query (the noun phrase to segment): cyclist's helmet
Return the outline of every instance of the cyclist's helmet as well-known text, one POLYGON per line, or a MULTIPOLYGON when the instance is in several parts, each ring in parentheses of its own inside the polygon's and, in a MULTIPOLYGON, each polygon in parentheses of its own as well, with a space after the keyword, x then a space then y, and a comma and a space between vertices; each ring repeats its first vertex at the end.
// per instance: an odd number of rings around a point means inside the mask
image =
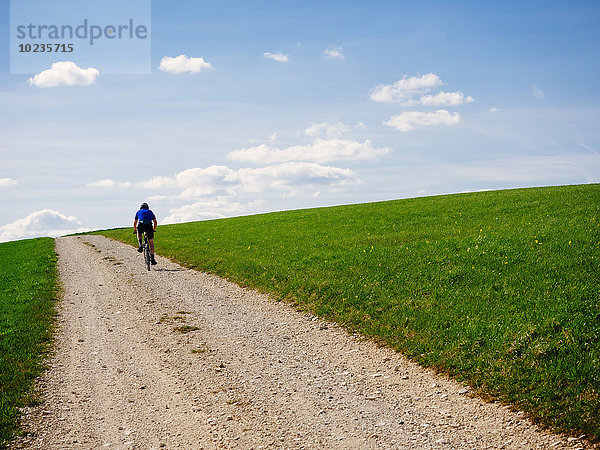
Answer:
POLYGON ((149 208, 148 204, 144 202, 144 203, 141 204, 140 209, 148 210, 149 208))

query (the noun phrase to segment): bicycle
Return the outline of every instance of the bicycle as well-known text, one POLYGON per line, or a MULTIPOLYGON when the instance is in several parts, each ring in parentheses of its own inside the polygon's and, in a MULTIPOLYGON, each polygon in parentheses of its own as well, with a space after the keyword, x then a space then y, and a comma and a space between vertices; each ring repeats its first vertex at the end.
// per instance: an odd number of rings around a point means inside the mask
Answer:
MULTIPOLYGON (((143 241, 142 246, 144 257, 144 262, 147 269, 149 272, 151 269, 151 260, 150 249, 147 234, 145 231, 143 233, 144 237, 143 241)), ((133 233, 137 235, 137 231, 133 231, 135 232, 133 233)))
POLYGON ((151 264, 150 253, 149 245, 147 236, 146 232, 144 232, 143 251, 145 264, 148 271, 150 271, 151 264))

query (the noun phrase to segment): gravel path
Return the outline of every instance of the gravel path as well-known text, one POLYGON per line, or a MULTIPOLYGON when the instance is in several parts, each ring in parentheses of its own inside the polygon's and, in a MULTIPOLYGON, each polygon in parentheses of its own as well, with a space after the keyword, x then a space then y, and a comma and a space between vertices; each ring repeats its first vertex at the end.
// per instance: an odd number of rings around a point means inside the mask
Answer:
POLYGON ((586 441, 542 432, 521 415, 469 396, 464 386, 423 369, 394 352, 352 335, 338 328, 260 294, 215 277, 183 268, 158 256, 159 265, 147 273, 135 248, 97 236, 58 238, 59 268, 64 290, 60 308, 56 355, 40 383, 44 398, 42 405, 25 411, 24 421, 32 433, 20 440, 17 447, 39 449, 78 448, 186 448, 442 448, 587 448, 586 441))

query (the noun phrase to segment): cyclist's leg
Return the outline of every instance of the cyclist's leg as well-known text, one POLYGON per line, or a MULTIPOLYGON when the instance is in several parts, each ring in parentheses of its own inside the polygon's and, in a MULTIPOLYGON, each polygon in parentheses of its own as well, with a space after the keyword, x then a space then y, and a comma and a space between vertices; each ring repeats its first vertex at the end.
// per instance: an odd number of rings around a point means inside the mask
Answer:
POLYGON ((149 244, 149 250, 150 254, 151 262, 152 265, 156 265, 157 263, 155 259, 154 250, 154 242, 153 237, 151 240, 150 238, 148 242, 149 244))
POLYGON ((150 254, 154 256, 154 232, 153 228, 151 224, 147 224, 149 225, 143 225, 146 227, 145 229, 148 239, 150 254))
POLYGON ((137 231, 138 247, 138 252, 141 252, 142 250, 143 238, 143 231, 138 227, 137 231))

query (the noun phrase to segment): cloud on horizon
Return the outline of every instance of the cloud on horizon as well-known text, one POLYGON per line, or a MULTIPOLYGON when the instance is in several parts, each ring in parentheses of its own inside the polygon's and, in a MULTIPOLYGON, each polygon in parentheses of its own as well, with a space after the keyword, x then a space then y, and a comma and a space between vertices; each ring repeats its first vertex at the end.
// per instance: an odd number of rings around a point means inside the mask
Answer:
POLYGON ((67 216, 57 211, 49 209, 42 210, 33 212, 26 217, 0 227, 0 242, 47 236, 54 237, 79 232, 88 231, 75 216, 67 216))
POLYGON ((32 85, 44 88, 60 86, 66 86, 81 85, 86 86, 94 83, 100 72, 96 68, 91 68, 84 69, 77 66, 74 62, 68 61, 62 61, 52 64, 51 68, 43 71, 28 80, 30 85, 32 85))
POLYGON ((184 170, 172 176, 160 176, 136 182, 116 182, 112 180, 100 180, 102 182, 88 183, 88 187, 117 188, 133 188, 162 191, 172 189, 181 191, 173 196, 182 199, 190 199, 211 196, 241 196, 252 193, 257 193, 279 189, 284 195, 294 195, 314 185, 324 186, 342 184, 352 182, 356 179, 353 170, 307 162, 297 161, 289 161, 279 164, 275 164, 257 168, 247 168, 233 169, 227 166, 214 165, 202 168, 198 167, 184 170))
POLYGON ((185 221, 218 218, 234 214, 241 214, 257 204, 256 197, 258 193, 263 196, 274 195, 285 198, 301 195, 317 196, 323 190, 341 190, 360 182, 352 170, 306 162, 293 161, 264 167, 235 169, 225 166, 216 166, 189 168, 170 177, 162 176, 136 182, 117 182, 102 179, 102 183, 89 183, 88 186, 100 187, 135 188, 142 189, 150 194, 150 199, 172 202, 194 202, 170 210, 169 214, 161 223, 175 223, 185 221))
MULTIPOLYGON (((304 135, 325 137, 315 137, 311 143, 279 148, 270 145, 278 136, 274 131, 263 144, 230 152, 227 157, 234 162, 251 163, 254 167, 235 168, 224 165, 213 165, 206 167, 194 167, 179 172, 172 176, 158 176, 139 181, 117 181, 110 179, 102 179, 86 184, 89 189, 140 189, 145 191, 149 199, 182 206, 174 206, 165 220, 171 223, 192 220, 223 217, 234 214, 241 214, 256 206, 256 199, 260 198, 262 203, 268 199, 277 201, 292 197, 316 197, 323 194, 338 194, 362 183, 354 171, 348 168, 329 165, 335 161, 355 161, 374 160, 391 152, 389 147, 375 147, 368 139, 363 142, 338 137, 352 127, 338 121, 334 123, 312 123, 304 130, 304 135)), ((354 127, 363 128, 364 124, 360 121, 354 127)))

